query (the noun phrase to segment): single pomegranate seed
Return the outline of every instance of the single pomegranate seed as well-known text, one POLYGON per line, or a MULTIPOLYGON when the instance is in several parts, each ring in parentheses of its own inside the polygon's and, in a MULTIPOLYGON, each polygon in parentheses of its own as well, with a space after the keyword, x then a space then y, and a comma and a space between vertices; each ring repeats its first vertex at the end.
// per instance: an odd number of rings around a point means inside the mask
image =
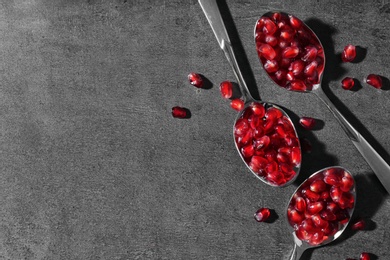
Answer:
POLYGON ((301 28, 302 26, 302 21, 295 17, 296 16, 290 15, 289 14, 290 22, 291 26, 295 29, 297 30, 301 28))
POLYGON ((343 192, 347 192, 351 190, 354 185, 354 179, 352 177, 349 173, 345 173, 343 177, 341 179, 340 184, 340 188, 343 192))
POLYGON ((348 90, 352 89, 355 83, 354 79, 350 77, 346 77, 342 80, 341 84, 342 82, 342 88, 346 90, 348 90))
POLYGON ((287 26, 283 26, 285 27, 280 31, 280 38, 286 41, 287 42, 291 42, 293 39, 295 35, 295 33, 293 29, 287 27, 287 26))
POLYGON ((310 190, 317 193, 321 193, 327 189, 326 183, 323 180, 319 179, 314 181, 310 184, 310 190))
POLYGON ((302 80, 293 80, 290 84, 289 90, 296 91, 305 91, 307 90, 307 86, 305 84, 302 80))
POLYGON ((198 88, 202 88, 203 86, 203 79, 201 75, 197 73, 191 73, 188 75, 188 79, 190 83, 190 84, 198 88))
POLYGON ((272 107, 268 109, 265 114, 265 117, 268 119, 274 120, 282 117, 283 116, 283 112, 277 108, 276 107, 272 107))
POLYGON ((351 225, 351 229, 354 230, 364 230, 366 228, 366 224, 365 220, 361 219, 358 220, 351 225))
POLYGON ((233 99, 231 102, 231 106, 234 110, 239 111, 241 111, 244 107, 244 101, 242 99, 236 98, 238 99, 233 99))
POLYGON ((289 70, 292 71, 293 75, 297 77, 298 76, 302 74, 304 70, 305 66, 305 65, 304 61, 300 60, 297 60, 293 61, 290 65, 289 70))
POLYGON ((234 132, 235 136, 243 136, 249 129, 249 123, 247 119, 243 118, 239 118, 236 122, 234 128, 234 132))
MULTIPOLYGON (((287 47, 283 50, 282 55, 283 58, 296 58, 294 57, 298 56, 299 52, 299 48, 294 46, 292 47, 287 47)), ((276 57, 276 54, 275 55, 276 57)))
POLYGON ((299 147, 293 147, 291 151, 291 163, 296 166, 300 165, 301 161, 301 152, 299 147))
POLYGON ((276 46, 278 44, 278 40, 275 36, 271 35, 266 35, 264 41, 266 43, 272 46, 276 46))
POLYGON ((261 169, 266 168, 264 167, 268 164, 268 160, 263 157, 259 156, 256 156, 256 155, 252 157, 251 160, 252 165, 256 167, 257 168, 261 169))
POLYGON ((238 137, 237 142, 240 146, 250 144, 252 142, 253 138, 253 136, 252 129, 250 129, 242 136, 238 137))
POLYGON ((245 158, 249 158, 254 155, 254 146, 251 144, 249 144, 241 148, 241 153, 245 158))
POLYGON ((303 57, 302 56, 302 60, 306 62, 313 61, 314 61, 317 56, 318 51, 316 47, 311 45, 305 47, 305 53, 303 57))
POLYGON ((318 68, 318 64, 317 61, 313 60, 315 61, 311 61, 304 69, 304 74, 308 77, 314 77, 318 75, 317 68, 318 68))
POLYGON ((229 81, 224 81, 220 83, 220 92, 223 98, 228 99, 232 97, 233 93, 233 84, 229 81))
POLYGON ((270 18, 266 17, 264 19, 263 31, 265 34, 269 34, 271 35, 275 33, 277 31, 278 27, 276 25, 270 18))
POLYGON ((274 60, 267 60, 264 64, 264 68, 268 73, 272 73, 277 71, 279 69, 278 64, 278 62, 274 60))
POLYGON ((320 201, 316 201, 318 202, 313 202, 308 204, 307 206, 307 210, 309 214, 316 214, 320 212, 324 207, 324 202, 320 201))
POLYGON ((330 190, 330 196, 335 203, 339 202, 343 194, 342 190, 338 187, 336 186, 332 186, 330 190))
POLYGON ((266 116, 265 115, 265 109, 263 105, 259 103, 255 102, 250 105, 250 106, 254 114, 260 117, 266 116))
POLYGON ((295 201, 295 209, 300 212, 305 212, 306 208, 306 200, 302 197, 297 197, 295 201))
POLYGON ((318 245, 322 243, 323 241, 327 239, 327 237, 325 237, 322 231, 318 231, 314 233, 310 238, 308 242, 313 245, 318 245))
POLYGON ((267 148, 270 143, 270 137, 266 135, 265 135, 260 138, 255 140, 255 149, 258 150, 267 148))
POLYGON ((343 51, 341 55, 342 61, 345 62, 349 62, 353 61, 356 57, 356 47, 354 45, 348 44, 350 45, 345 46, 343 51))
POLYGON ((353 208, 355 200, 353 195, 351 194, 353 193, 345 192, 347 193, 342 193, 342 195, 338 202, 340 208, 345 209, 349 209, 353 208))
POLYGON ((258 209, 254 215, 255 220, 258 222, 263 222, 267 220, 268 220, 271 215, 271 212, 269 208, 261 208, 259 209, 258 209))
POLYGON ((272 60, 276 57, 276 53, 274 49, 271 45, 267 44, 262 44, 258 47, 258 51, 261 56, 268 60, 272 60))
POLYGON ((314 192, 309 189, 304 189, 302 192, 309 200, 315 202, 313 201, 318 201, 320 198, 320 194, 314 192))
POLYGON ((337 219, 336 215, 331 211, 328 208, 327 210, 323 210, 320 214, 321 218, 322 218, 328 221, 333 221, 337 219))
POLYGON ((359 257, 359 260, 370 260, 371 259, 370 254, 366 252, 362 252, 359 257))
POLYGON ((290 221, 291 222, 295 224, 300 224, 304 219, 303 215, 300 214, 297 210, 293 209, 289 209, 288 212, 288 218, 290 221))
POLYGON ((282 173, 278 171, 276 171, 268 173, 267 178, 268 181, 273 184, 277 186, 280 186, 286 183, 286 179, 285 179, 283 174, 282 173))
POLYGON ((262 120, 263 119, 258 116, 254 114, 253 114, 248 117, 248 121, 250 125, 250 126, 252 129, 256 129, 259 126, 261 126, 262 120))
POLYGON ((176 106, 172 108, 172 116, 175 118, 188 118, 189 114, 188 110, 185 108, 177 106, 176 106))
POLYGON ((314 128, 316 124, 316 120, 314 118, 308 117, 301 117, 299 121, 300 125, 304 128, 308 130, 310 130, 314 128))
POLYGON ((381 89, 382 87, 382 77, 378 75, 374 74, 369 74, 364 80, 366 83, 378 89, 381 89))

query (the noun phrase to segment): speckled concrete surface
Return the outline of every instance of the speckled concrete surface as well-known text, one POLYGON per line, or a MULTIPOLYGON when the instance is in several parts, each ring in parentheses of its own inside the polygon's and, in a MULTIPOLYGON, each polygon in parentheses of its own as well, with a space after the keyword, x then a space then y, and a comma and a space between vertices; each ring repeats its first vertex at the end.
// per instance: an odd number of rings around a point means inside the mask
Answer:
POLYGON ((302 174, 293 185, 280 189, 271 188, 258 181, 247 169, 235 150, 232 135, 232 126, 236 114, 220 96, 218 86, 221 81, 235 79, 197 1, 79 0, 0 0, 0 7, 0 202, 0 259, 285 259, 292 248, 292 237, 286 232, 285 209, 289 198, 296 187, 305 177, 326 166, 341 165, 350 170, 357 179, 358 200, 354 218, 363 217, 370 223, 367 231, 347 232, 338 242, 307 252, 303 258, 317 260, 355 258, 363 251, 372 252, 372 259, 390 259, 389 245, 390 199, 370 168, 342 130, 332 115, 314 95, 288 92, 275 86, 261 68, 254 46, 253 33, 254 24, 263 13, 272 10, 281 10, 293 13, 308 23, 320 37, 325 47, 327 63, 324 79, 324 89, 342 112, 390 163, 390 145, 389 78, 390 4, 386 1, 227 1, 222 7, 234 44, 241 44, 237 48, 254 96, 277 103, 288 109, 295 122, 301 116, 311 116, 323 122, 323 127, 315 131, 299 130, 299 134, 312 142, 313 152, 304 156, 302 174), (338 55, 346 44, 354 44, 366 51, 358 63, 340 64, 338 55), (197 89, 188 84, 187 75, 191 70, 202 74, 213 84, 210 89, 197 89), (257 223, 252 215, 260 206, 273 209, 276 217, 272 223, 257 223), (377 73, 386 78, 384 90, 377 90, 364 84, 363 78, 370 73, 377 73), (191 112, 191 118, 183 120, 171 118, 171 106, 186 106, 191 112), (344 91, 339 84, 344 76, 356 77, 359 86, 353 91, 344 91))

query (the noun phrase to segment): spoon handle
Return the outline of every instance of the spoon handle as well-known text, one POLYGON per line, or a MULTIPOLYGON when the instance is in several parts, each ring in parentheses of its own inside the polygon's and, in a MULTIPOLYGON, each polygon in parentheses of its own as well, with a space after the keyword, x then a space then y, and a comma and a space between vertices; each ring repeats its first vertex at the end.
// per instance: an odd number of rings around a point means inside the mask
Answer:
POLYGON ((304 252, 305 250, 297 245, 298 244, 294 243, 294 246, 291 254, 289 258, 287 259, 290 260, 299 260, 304 252))
POLYGON ((199 3, 213 31, 216 37, 220 47, 223 51, 236 77, 242 94, 246 102, 254 100, 249 91, 243 76, 240 69, 236 58, 224 23, 216 0, 198 0, 199 3))
POLYGON ((339 122, 344 130, 355 146, 365 159, 372 169, 386 190, 390 195, 390 166, 386 162, 377 152, 367 141, 348 121, 337 109, 332 102, 323 91, 321 87, 318 87, 312 90, 326 105, 330 110, 339 122))

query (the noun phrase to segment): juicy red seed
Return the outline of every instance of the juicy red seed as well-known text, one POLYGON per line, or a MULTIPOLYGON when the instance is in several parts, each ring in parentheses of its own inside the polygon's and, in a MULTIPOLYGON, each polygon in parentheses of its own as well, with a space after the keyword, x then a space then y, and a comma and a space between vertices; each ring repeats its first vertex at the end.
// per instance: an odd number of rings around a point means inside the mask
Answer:
POLYGON ((355 222, 351 225, 351 229, 354 230, 364 230, 366 228, 366 224, 365 220, 361 219, 359 219, 359 220, 355 222))
POLYGON ((291 222, 296 224, 300 224, 304 219, 303 215, 300 214, 297 210, 293 209, 289 209, 288 212, 288 217, 291 222))
POLYGON ((220 83, 220 92, 223 98, 228 99, 232 97, 233 93, 233 84, 229 81, 224 81, 220 83))
POLYGON ((299 29, 302 27, 302 21, 296 17, 292 15, 289 15, 290 20, 290 24, 293 28, 298 30, 299 29))
POLYGON ((289 157, 288 156, 288 155, 282 153, 278 153, 277 156, 277 161, 280 163, 289 163, 290 161, 289 157))
POLYGON ((253 114, 249 116, 248 121, 250 125, 250 126, 252 129, 256 129, 262 122, 262 118, 261 118, 258 116, 254 114, 253 114))
MULTIPOLYGON (((282 55, 283 58, 295 58, 299 53, 299 48, 294 46, 290 47, 287 47, 283 50, 282 55)), ((275 55, 276 57, 276 54, 275 55)))
POLYGON ((263 32, 267 34, 271 34, 270 35, 274 34, 277 30, 278 29, 276 25, 270 18, 266 17, 264 19, 263 32))
POLYGON ((188 75, 188 79, 190 83, 190 84, 198 88, 202 88, 203 86, 203 79, 201 75, 197 73, 191 73, 188 75))
POLYGON ((301 152, 299 147, 293 147, 291 151, 291 163, 296 166, 300 164, 301 162, 301 152))
POLYGON ((242 136, 241 136, 237 139, 237 143, 239 143, 241 145, 246 145, 252 142, 253 138, 253 134, 251 129, 250 129, 242 136))
POLYGON ((316 214, 320 212, 324 207, 324 202, 316 201, 318 202, 309 203, 307 206, 307 210, 309 214, 316 214))
POLYGON ((320 198, 320 194, 314 192, 309 189, 305 189, 307 190, 302 191, 303 193, 306 197, 307 198, 311 201, 318 201, 320 198))
POLYGON ((352 89, 355 83, 354 79, 350 77, 346 77, 341 81, 342 85, 342 88, 346 90, 348 90, 352 89))
POLYGON ((302 197, 297 197, 295 201, 295 209, 300 212, 305 212, 306 208, 306 200, 302 197))
POLYGON ((374 74, 369 74, 364 80, 366 83, 378 89, 381 89, 382 87, 382 77, 378 75, 374 74))
POLYGON ((263 222, 267 220, 271 216, 271 212, 269 208, 262 208, 258 209, 254 215, 255 220, 258 222, 263 222))
POLYGON ((237 99, 233 99, 231 102, 231 106, 234 110, 239 111, 241 111, 244 107, 244 101, 238 98, 237 99))
POLYGON ((283 138, 287 137, 288 134, 282 125, 277 125, 275 128, 276 133, 281 137, 283 138))
POLYGON ((303 57, 302 56, 302 60, 306 62, 315 60, 315 59, 317 56, 318 51, 316 47, 311 45, 305 47, 305 53, 303 57))
POLYGON ((289 81, 294 81, 295 79, 294 73, 292 71, 288 71, 286 75, 286 79, 289 81))
POLYGON ((248 158, 254 155, 254 146, 251 144, 249 144, 241 148, 241 154, 244 156, 242 157, 248 158))
POLYGON ((322 180, 321 179, 313 181, 310 185, 310 190, 317 193, 321 193, 327 189, 326 183, 322 180))
POLYGON ((304 69, 304 74, 309 77, 312 77, 318 75, 317 68, 318 68, 318 64, 316 60, 312 61, 307 65, 306 66, 304 69))
POLYGON ((262 126, 260 125, 258 126, 254 129, 253 136, 256 140, 257 139, 261 138, 264 134, 264 130, 262 126))
POLYGON ((278 43, 278 41, 276 37, 272 35, 266 35, 264 41, 266 43, 272 46, 276 46, 278 43))
POLYGON ((278 64, 278 62, 274 60, 267 60, 264 64, 264 66, 263 64, 265 70, 269 73, 271 73, 275 72, 279 69, 278 64))
POLYGON ((256 150, 264 149, 267 148, 270 143, 270 137, 266 135, 265 135, 260 138, 255 140, 255 146, 256 150))
POLYGON ((278 164, 274 161, 269 162, 266 166, 265 169, 267 173, 272 173, 278 170, 278 164))
POLYGON ((172 107, 172 116, 175 118, 186 118, 188 117, 188 113, 189 113, 187 109, 182 107, 176 106, 174 107, 172 107))
POLYGON ((347 192, 351 190, 354 185, 354 179, 347 173, 342 177, 341 181, 340 188, 343 192, 347 192))
POLYGON ((280 110, 274 107, 269 108, 266 112, 265 115, 265 116, 267 119, 271 119, 272 120, 280 118, 283 116, 283 112, 280 110))
POLYGON ((329 225, 328 221, 325 220, 321 218, 322 217, 318 214, 315 214, 311 216, 312 219, 315 225, 320 228, 325 228, 329 225))
POLYGON ((342 195, 338 202, 340 208, 344 209, 348 209, 353 208, 355 200, 353 195, 351 194, 353 193, 345 192, 347 193, 342 193, 342 195))
POLYGON ((268 44, 261 44, 258 48, 258 52, 259 52, 261 56, 268 60, 273 60, 276 56, 276 52, 272 46, 268 44))
POLYGON ((303 81, 298 79, 299 80, 294 80, 290 83, 289 90, 296 91, 305 91, 307 90, 307 86, 306 85, 303 81))
POLYGON ((268 181, 278 186, 282 185, 286 183, 286 179, 285 179, 283 174, 282 173, 278 171, 276 171, 268 173, 267 177, 268 181))
POLYGON ((267 164, 268 164, 268 160, 263 157, 259 156, 256 156, 256 155, 251 158, 251 163, 258 168, 264 169, 267 164))
POLYGON ((289 70, 292 71, 292 72, 294 76, 298 76, 302 74, 304 70, 305 66, 305 65, 304 61, 300 60, 297 60, 293 61, 290 65, 289 70))
POLYGON ((287 42, 291 42, 293 39, 295 35, 295 32, 290 28, 285 28, 280 31, 280 38, 286 41, 287 42))
POLYGON ((356 47, 354 45, 348 44, 350 45, 345 46, 343 51, 341 55, 342 61, 345 62, 349 62, 353 61, 356 57, 356 47))
POLYGON ((333 221, 337 219, 336 215, 331 211, 327 209, 328 210, 323 210, 320 214, 320 216, 324 219, 328 221, 333 221))
POLYGON ((310 130, 314 128, 316 124, 316 120, 314 118, 308 117, 301 117, 299 121, 300 125, 304 128, 310 130))
POLYGON ((248 120, 243 118, 239 118, 236 122, 234 128, 234 132, 235 136, 243 136, 249 129, 249 124, 248 120))
POLYGON ((359 260, 370 260, 371 259, 370 254, 366 252, 362 252, 359 257, 359 260))
POLYGON ((343 194, 343 192, 340 188, 336 186, 332 186, 330 190, 330 196, 335 203, 339 202, 343 194))
POLYGON ((250 106, 254 114, 260 117, 263 117, 265 114, 265 109, 263 105, 259 103, 252 103, 250 106))

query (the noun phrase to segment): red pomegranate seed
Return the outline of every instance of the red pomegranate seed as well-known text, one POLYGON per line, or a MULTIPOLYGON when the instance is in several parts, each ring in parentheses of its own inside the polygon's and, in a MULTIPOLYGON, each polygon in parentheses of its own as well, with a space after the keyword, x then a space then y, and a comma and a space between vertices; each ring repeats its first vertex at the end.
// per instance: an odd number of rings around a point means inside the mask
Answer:
POLYGON ((274 120, 282 117, 283 116, 283 112, 280 110, 274 107, 272 107, 268 109, 265 114, 265 117, 268 119, 274 120))
POLYGON ((188 118, 188 113, 189 113, 187 109, 179 106, 174 106, 176 107, 172 107, 172 116, 175 118, 188 118))
POLYGON ((342 88, 346 90, 348 90, 352 89, 355 83, 354 79, 350 77, 346 77, 342 80, 341 84, 342 82, 342 88))
POLYGON ((317 69, 318 67, 318 62, 314 60, 315 61, 312 61, 307 65, 306 66, 304 69, 304 74, 309 77, 314 77, 318 75, 317 69))
POLYGON ((361 219, 358 220, 351 225, 351 229, 354 230, 364 230, 366 228, 366 224, 365 220, 361 219))
POLYGON ((307 207, 307 212, 310 214, 316 214, 320 212, 324 207, 324 202, 322 201, 316 201, 318 202, 313 202, 308 204, 307 207))
POLYGON ((274 49, 271 45, 267 44, 261 44, 258 48, 258 52, 259 52, 261 56, 268 60, 272 60, 276 57, 276 53, 274 49))
POLYGON ((254 155, 254 146, 251 144, 249 144, 241 148, 241 153, 245 158, 249 158, 254 155))
POLYGON ((313 214, 311 217, 315 225, 320 228, 325 228, 329 225, 328 221, 325 220, 321 218, 322 217, 318 214, 313 214))
POLYGON ((269 208, 261 208, 259 209, 258 209, 254 215, 255 220, 258 222, 263 222, 267 220, 268 220, 271 215, 271 212, 269 208))
POLYGON ((254 114, 260 117, 266 116, 265 115, 265 109, 263 105, 259 103, 253 102, 250 106, 254 114))
POLYGON ((306 85, 303 81, 298 79, 299 80, 294 80, 290 83, 289 90, 296 91, 305 91, 307 90, 307 86, 306 85))
POLYGON ((280 32, 280 37, 281 39, 286 41, 287 42, 291 42, 293 39, 295 35, 295 34, 294 30, 286 25, 280 32))
POLYGON ((272 73, 277 71, 279 69, 278 64, 278 62, 274 60, 267 60, 264 64, 264 68, 268 73, 272 73))
POLYGON ((291 163, 296 166, 300 165, 301 161, 301 152, 299 147, 293 147, 291 150, 291 163))
POLYGON ((342 195, 338 202, 340 208, 345 209, 349 209, 353 208, 355 200, 353 195, 351 193, 347 192, 346 193, 342 193, 342 195))
POLYGON ((293 75, 297 77, 298 76, 299 76, 303 73, 305 66, 305 65, 304 61, 300 60, 294 60, 290 65, 289 70, 292 71, 293 75))
POLYGON ((309 242, 310 244, 314 245, 318 245, 322 243, 323 241, 327 239, 327 237, 324 237, 323 233, 322 231, 318 231, 316 232, 310 237, 309 242))
POLYGON ((265 169, 267 173, 272 173, 278 170, 278 164, 273 160, 271 161, 266 165, 265 169))
POLYGON ((305 212, 306 208, 306 200, 302 197, 297 197, 295 201, 295 209, 300 212, 305 212))
POLYGON ((374 74, 369 74, 364 80, 366 83, 378 89, 381 89, 382 87, 382 77, 378 75, 374 74))
POLYGON ((300 224, 304 219, 303 215, 300 214, 297 210, 293 209, 289 209, 288 212, 288 218, 292 223, 296 224, 300 224))
POLYGON ((302 26, 302 21, 300 20, 296 17, 292 15, 289 15, 290 21, 291 26, 295 29, 297 30, 301 28, 302 26))
POLYGON ((335 203, 339 202, 343 194, 342 190, 338 187, 336 186, 332 186, 330 190, 330 196, 335 203))
POLYGON ((270 137, 266 135, 265 135, 260 138, 255 140, 254 146, 255 144, 255 149, 258 150, 267 148, 270 143, 270 137))
POLYGON ((236 98, 238 99, 233 99, 231 102, 231 106, 234 110, 239 111, 241 111, 244 107, 244 101, 242 99, 236 98))
POLYGON ((356 57, 356 47, 354 45, 348 44, 350 45, 345 46, 343 51, 341 55, 342 61, 345 62, 349 62, 353 61, 356 57))
POLYGON ((314 128, 316 124, 316 120, 314 118, 310 117, 301 117, 299 121, 300 125, 304 128, 308 130, 310 130, 314 128))
POLYGON ((263 24, 264 22, 263 28, 263 32, 266 34, 270 34, 270 35, 274 34, 277 30, 278 28, 274 22, 269 18, 268 17, 264 17, 264 19, 263 24))
POLYGON ((266 43, 272 46, 276 46, 278 44, 278 40, 275 36, 271 35, 266 35, 264 41, 266 43))
POLYGON ((236 122, 234 128, 234 132, 235 136, 243 136, 249 129, 249 123, 247 119, 243 118, 239 118, 236 122))
POLYGON ((280 186, 286 183, 286 179, 285 179, 283 174, 282 173, 278 171, 273 171, 275 172, 270 172, 267 176, 268 181, 273 184, 279 186, 280 186))
POLYGON ((354 185, 354 179, 352 177, 349 173, 345 173, 343 177, 341 179, 340 184, 340 188, 343 192, 347 192, 351 190, 354 185))
POLYGON ((370 260, 371 259, 370 254, 366 252, 362 252, 359 257, 359 260, 370 260))
POLYGON ((191 85, 192 85, 198 88, 202 88, 203 86, 203 79, 201 75, 197 73, 193 73, 193 72, 188 75, 188 79, 191 85))
POLYGON ((301 192, 311 201, 318 201, 320 198, 320 194, 314 192, 309 189, 305 189, 301 192))
POLYGON ((323 180, 319 179, 314 181, 310 184, 310 190, 317 193, 321 193, 327 189, 326 183, 323 180))
POLYGON ((233 93, 233 84, 229 81, 224 81, 220 83, 220 92, 223 98, 228 99, 232 97, 233 93))
MULTIPOLYGON (((298 56, 299 52, 299 48, 294 46, 292 47, 287 47, 283 50, 282 55, 283 58, 294 58, 298 56)), ((276 54, 275 55, 276 57, 276 54)))
POLYGON ((263 157, 259 156, 256 156, 256 155, 252 157, 251 160, 252 165, 260 169, 261 167, 261 169, 266 168, 264 167, 268 164, 268 160, 263 157))
POLYGON ((250 129, 242 136, 238 137, 237 142, 237 143, 241 145, 239 146, 243 145, 246 145, 252 142, 253 138, 253 136, 252 129, 250 129))
POLYGON ((314 61, 317 56, 318 52, 317 48, 315 46, 309 45, 305 47, 305 53, 303 57, 302 56, 302 60, 306 62, 313 61, 314 61))
POLYGON ((320 215, 324 220, 330 221, 333 221, 337 219, 336 215, 331 211, 328 209, 324 210, 320 213, 320 215))

